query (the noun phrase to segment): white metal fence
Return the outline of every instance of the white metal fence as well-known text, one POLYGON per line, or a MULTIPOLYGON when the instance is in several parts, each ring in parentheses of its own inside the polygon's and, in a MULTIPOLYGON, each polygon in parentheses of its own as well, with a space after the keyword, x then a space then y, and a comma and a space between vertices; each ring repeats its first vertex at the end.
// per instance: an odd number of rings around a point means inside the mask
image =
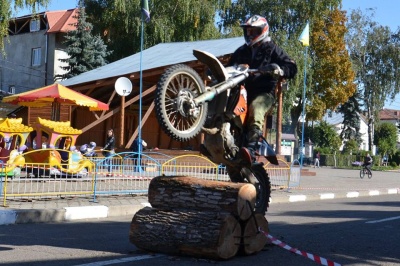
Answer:
MULTIPOLYGON (((6 201, 12 199, 27 200, 37 198, 52 198, 83 195, 87 196, 106 195, 141 194, 147 194, 149 184, 152 178, 163 174, 171 176, 178 175, 185 175, 209 180, 230 181, 224 166, 214 164, 204 156, 188 155, 173 157, 160 153, 154 152, 142 153, 139 159, 137 153, 116 153, 111 157, 91 157, 95 167, 91 170, 86 168, 78 173, 68 173, 44 164, 25 164, 23 168, 15 169, 12 174, 6 174, 8 170, 3 168, 0 177, 0 195, 3 200, 3 206, 6 206, 6 201)), ((264 166, 268 173, 273 187, 289 187, 297 185, 290 180, 300 179, 296 171, 284 161, 280 161, 280 166, 268 164, 264 166)))

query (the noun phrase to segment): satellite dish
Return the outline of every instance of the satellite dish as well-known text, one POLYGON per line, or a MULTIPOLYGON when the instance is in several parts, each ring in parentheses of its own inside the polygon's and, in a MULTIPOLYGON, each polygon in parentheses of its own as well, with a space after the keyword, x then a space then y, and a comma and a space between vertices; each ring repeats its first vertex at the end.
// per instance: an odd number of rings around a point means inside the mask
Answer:
POLYGON ((132 84, 130 80, 128 78, 124 77, 121 77, 117 79, 115 83, 115 90, 118 95, 122 96, 126 96, 130 94, 132 90, 132 84))

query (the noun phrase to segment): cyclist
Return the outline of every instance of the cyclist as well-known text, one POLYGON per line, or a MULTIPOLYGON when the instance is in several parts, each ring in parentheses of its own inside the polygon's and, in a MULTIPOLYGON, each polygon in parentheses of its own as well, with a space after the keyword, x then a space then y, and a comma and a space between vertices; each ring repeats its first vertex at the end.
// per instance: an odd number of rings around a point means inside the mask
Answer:
POLYGON ((369 153, 365 156, 364 161, 364 167, 368 169, 370 172, 371 170, 372 162, 373 162, 372 158, 369 153))

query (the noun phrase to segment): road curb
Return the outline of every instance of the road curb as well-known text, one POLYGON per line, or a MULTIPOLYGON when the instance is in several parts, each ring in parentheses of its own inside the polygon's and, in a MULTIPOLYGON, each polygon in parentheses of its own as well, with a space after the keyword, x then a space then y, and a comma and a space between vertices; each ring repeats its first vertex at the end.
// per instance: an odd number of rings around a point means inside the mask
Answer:
POLYGON ((142 208, 149 205, 148 203, 142 203, 139 205, 124 205, 106 206, 102 205, 94 206, 65 207, 58 209, 18 209, 0 210, 0 225, 22 224, 31 223, 43 223, 60 222, 77 220, 90 219, 103 218, 117 216, 133 215, 142 208))
POLYGON ((388 188, 390 189, 370 190, 355 191, 339 192, 335 193, 333 192, 321 193, 308 195, 299 193, 288 195, 272 195, 271 200, 270 198, 270 203, 274 204, 275 203, 286 203, 293 202, 308 201, 323 200, 343 198, 354 198, 370 196, 374 196, 394 194, 400 194, 400 188, 388 188))

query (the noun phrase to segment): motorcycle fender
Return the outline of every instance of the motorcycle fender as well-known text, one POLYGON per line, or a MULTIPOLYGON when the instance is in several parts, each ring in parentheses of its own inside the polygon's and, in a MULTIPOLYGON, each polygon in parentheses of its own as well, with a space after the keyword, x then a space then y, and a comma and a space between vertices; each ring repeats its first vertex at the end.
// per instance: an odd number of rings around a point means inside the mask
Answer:
POLYGON ((218 82, 222 82, 227 80, 229 76, 225 68, 219 60, 212 54, 208 52, 199 50, 193 50, 193 55, 201 62, 208 66, 210 70, 214 76, 218 81, 218 82))

